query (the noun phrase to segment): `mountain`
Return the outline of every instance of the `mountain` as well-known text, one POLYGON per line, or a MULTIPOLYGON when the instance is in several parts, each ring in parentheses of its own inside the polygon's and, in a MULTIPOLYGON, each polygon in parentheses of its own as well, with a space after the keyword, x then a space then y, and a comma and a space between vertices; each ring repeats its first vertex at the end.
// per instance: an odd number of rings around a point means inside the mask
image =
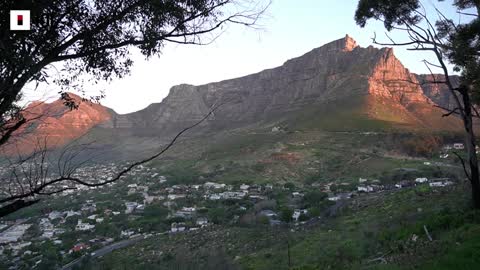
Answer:
MULTIPOLYGON (((441 111, 433 106, 435 101, 426 96, 426 90, 420 86, 417 75, 410 73, 393 54, 393 49, 389 48, 378 49, 371 46, 367 48, 360 48, 353 39, 347 35, 343 38, 329 43, 302 56, 288 61, 282 66, 239 78, 197 86, 184 84, 172 87, 169 94, 161 103, 153 104, 141 111, 130 114, 114 116, 109 127, 123 129, 136 129, 139 133, 152 135, 178 130, 199 120, 216 104, 223 104, 208 121, 209 127, 214 130, 237 127, 254 123, 265 123, 295 118, 295 114, 311 110, 319 118, 317 111, 330 116, 333 110, 348 110, 370 119, 388 122, 394 125, 406 125, 413 128, 453 129, 459 126, 454 119, 441 119, 441 111)), ((428 93, 433 94, 431 89, 428 93)))
POLYGON ((59 145, 64 144, 90 131, 101 137, 118 136, 117 138, 167 138, 185 127, 195 123, 207 114, 213 106, 222 105, 196 131, 197 135, 244 127, 269 127, 280 125, 295 128, 306 128, 311 127, 335 130, 370 129, 380 127, 437 130, 456 130, 461 128, 460 122, 456 117, 442 118, 442 110, 434 107, 435 102, 451 104, 449 97, 442 88, 420 83, 428 80, 428 76, 410 73, 395 56, 392 48, 359 47, 348 34, 344 38, 328 43, 301 56, 287 61, 282 66, 239 78, 197 86, 185 84, 172 87, 167 97, 160 103, 155 103, 140 111, 124 115, 120 115, 100 105, 82 104, 79 110, 69 111, 59 101, 49 104, 33 104, 29 108, 37 112, 52 111, 55 115, 49 115, 42 124, 32 123, 26 128, 34 133, 28 139, 36 138, 40 135, 47 135, 54 140, 49 145, 59 145))
POLYGON ((74 94, 70 93, 70 98, 80 105, 77 109, 71 110, 65 106, 62 100, 57 100, 51 103, 39 102, 32 102, 24 111, 24 116, 28 122, 20 128, 5 147, 3 150, 9 153, 28 153, 35 149, 44 148, 45 145, 48 148, 66 144, 82 136, 87 133, 96 126, 110 119, 115 112, 101 105, 83 101, 82 98, 74 94))

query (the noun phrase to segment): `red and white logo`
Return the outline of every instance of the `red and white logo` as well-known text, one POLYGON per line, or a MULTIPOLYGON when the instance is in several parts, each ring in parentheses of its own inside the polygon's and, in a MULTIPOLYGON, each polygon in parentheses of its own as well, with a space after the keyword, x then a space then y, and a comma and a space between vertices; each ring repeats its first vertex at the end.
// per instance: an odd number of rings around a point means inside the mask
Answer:
POLYGON ((10 13, 10 30, 30 30, 30 11, 28 10, 11 10, 10 13))

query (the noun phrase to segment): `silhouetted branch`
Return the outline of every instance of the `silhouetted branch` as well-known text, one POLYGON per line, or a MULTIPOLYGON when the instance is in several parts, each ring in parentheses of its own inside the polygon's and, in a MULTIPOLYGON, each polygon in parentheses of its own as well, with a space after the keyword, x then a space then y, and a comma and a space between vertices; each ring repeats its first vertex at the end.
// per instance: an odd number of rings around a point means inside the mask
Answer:
POLYGON ((454 155, 460 160, 465 174, 470 181, 472 180, 470 174, 467 169, 466 166, 464 159, 456 152, 453 152, 454 155))

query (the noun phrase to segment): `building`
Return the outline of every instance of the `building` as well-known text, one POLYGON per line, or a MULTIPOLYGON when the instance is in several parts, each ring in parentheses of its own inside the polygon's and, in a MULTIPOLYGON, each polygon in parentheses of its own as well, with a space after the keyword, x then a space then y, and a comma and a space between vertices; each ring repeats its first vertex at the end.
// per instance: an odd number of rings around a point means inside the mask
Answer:
POLYGON ((92 225, 88 223, 83 223, 81 219, 79 219, 75 229, 78 231, 87 231, 92 229, 96 226, 94 225, 92 225))
POLYGON ((184 222, 181 222, 177 223, 175 222, 171 224, 171 232, 173 233, 178 232, 182 232, 186 230, 186 227, 184 222))
POLYGON ((198 219, 197 217, 196 224, 203 227, 204 226, 208 225, 208 219, 205 217, 199 217, 198 219))
POLYGON ((70 253, 73 252, 78 252, 89 249, 90 247, 89 245, 82 243, 80 243, 75 245, 70 249, 70 253))
POLYGON ((295 209, 293 215, 292 213, 292 218, 297 222, 302 214, 304 215, 308 214, 308 210, 306 209, 295 209))
POLYGON ((224 184, 220 184, 212 182, 208 182, 204 183, 204 188, 207 189, 221 189, 226 187, 226 185, 224 184))
POLYGON ((371 186, 358 186, 357 188, 358 192, 363 192, 367 193, 375 191, 373 190, 375 189, 371 186))
POLYGON ((424 183, 428 182, 428 179, 426 178, 416 178, 415 181, 415 183, 424 183))
POLYGON ((464 144, 462 143, 454 143, 453 148, 457 150, 461 150, 464 149, 464 144))
POLYGON ((137 208, 138 204, 137 202, 125 202, 126 210, 125 209, 125 214, 129 214, 134 212, 133 211, 137 208))

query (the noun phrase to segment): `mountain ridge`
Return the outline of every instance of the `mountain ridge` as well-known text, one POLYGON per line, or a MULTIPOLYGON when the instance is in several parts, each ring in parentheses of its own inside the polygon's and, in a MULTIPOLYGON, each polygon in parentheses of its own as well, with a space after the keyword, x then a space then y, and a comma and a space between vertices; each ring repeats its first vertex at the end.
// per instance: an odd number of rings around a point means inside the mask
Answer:
MULTIPOLYGON (((224 104, 197 128, 197 133, 218 131, 250 125, 268 125, 281 122, 290 122, 305 110, 316 111, 333 104, 338 104, 335 109, 341 110, 343 104, 353 104, 350 100, 356 100, 355 105, 349 105, 343 109, 347 111, 353 111, 363 117, 415 129, 419 128, 457 130, 462 126, 456 118, 441 118, 442 111, 434 106, 435 102, 448 100, 448 95, 442 93, 440 98, 441 89, 433 87, 421 87, 429 76, 410 73, 395 56, 392 48, 359 47, 353 38, 348 36, 328 43, 301 56, 288 60, 281 66, 241 77, 196 86, 188 84, 174 85, 161 103, 152 103, 144 109, 128 114, 118 114, 112 110, 97 104, 82 111, 83 103, 78 110, 64 113, 69 122, 80 122, 78 126, 57 121, 51 121, 52 127, 48 130, 56 130, 55 126, 70 128, 75 132, 57 141, 58 146, 83 135, 93 129, 104 129, 136 137, 167 137, 197 122, 208 114, 214 104, 224 104)), ((50 107, 58 106, 59 102, 54 102, 50 107)), ((311 117, 323 117, 319 115, 311 117)))

